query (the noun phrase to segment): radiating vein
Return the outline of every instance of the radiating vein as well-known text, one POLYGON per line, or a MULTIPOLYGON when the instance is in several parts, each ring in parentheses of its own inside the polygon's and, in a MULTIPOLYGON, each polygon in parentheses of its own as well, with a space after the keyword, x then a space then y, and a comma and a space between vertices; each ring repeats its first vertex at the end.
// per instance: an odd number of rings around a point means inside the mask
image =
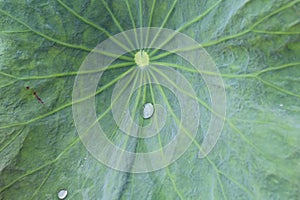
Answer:
POLYGON ((39 186, 34 192, 31 197, 30 200, 34 199, 34 198, 38 193, 42 187, 46 182, 50 176, 53 170, 54 169, 50 169, 49 171, 39 186))
POLYGON ((127 8, 130 18, 134 31, 136 43, 137 47, 141 48, 140 47, 140 45, 138 39, 137 33, 136 26, 133 15, 131 8, 129 4, 128 0, 125 0, 125 1, 127 8))
MULTIPOLYGON (((143 26, 143 11, 142 0, 139 0, 139 22, 140 28, 144 27, 143 26)), ((143 38, 142 29, 141 29, 140 30, 140 49, 143 49, 144 47, 144 43, 143 38)))
MULTIPOLYGON (((166 102, 168 109, 175 120, 179 125, 180 123, 180 121, 176 115, 173 111, 170 105, 169 104, 166 96, 155 76, 153 72, 149 71, 151 75, 158 84, 159 89, 162 95, 166 102)), ((192 137, 190 133, 187 131, 185 127, 181 126, 184 132, 191 140, 196 146, 199 150, 199 151, 203 152, 203 150, 200 144, 196 141, 194 137, 192 137)), ((207 155, 205 158, 211 165, 212 165, 214 169, 217 173, 217 175, 218 177, 220 173, 221 175, 221 172, 212 160, 211 161, 207 155)), ((228 179, 234 182, 232 183, 234 183, 243 190, 251 196, 253 196, 248 190, 237 181, 232 178, 228 179)), ((220 187, 224 187, 222 185, 222 182, 220 182, 220 187)))
POLYGON ((148 21, 148 28, 146 37, 145 46, 148 47, 149 38, 150 28, 152 24, 154 10, 156 5, 156 0, 153 0, 150 13, 148 21))
POLYGON ((14 142, 15 139, 19 136, 20 136, 23 130, 22 128, 21 130, 16 133, 15 136, 14 136, 5 144, 0 148, 0 152, 1 152, 7 147, 14 142))
POLYGON ((162 62, 152 62, 150 63, 156 66, 167 67, 171 67, 177 69, 179 69, 183 71, 189 72, 202 74, 214 76, 230 78, 250 78, 250 77, 254 78, 255 76, 255 74, 223 74, 215 72, 202 70, 197 69, 193 68, 186 67, 182 65, 172 63, 162 62))
MULTIPOLYGON (((222 114, 217 113, 206 103, 202 100, 189 93, 177 86, 177 84, 172 81, 167 75, 163 73, 158 69, 156 69, 155 67, 151 69, 155 71, 158 73, 181 92, 196 100, 197 101, 208 110, 212 113, 219 117, 219 118, 223 119, 231 126, 234 131, 240 135, 242 139, 252 147, 258 152, 265 157, 269 159, 271 159, 270 158, 252 143, 248 140, 244 134, 239 131, 233 123, 233 122, 227 119, 226 116, 220 115, 222 114)), ((272 87, 280 91, 290 95, 293 96, 295 96, 299 98, 300 95, 298 95, 283 89, 277 86, 275 86, 268 82, 262 79, 254 73, 253 78, 255 78, 272 87)), ((283 68, 294 66, 294 64, 287 64, 280 66, 271 68, 270 70, 265 70, 264 72, 276 70, 281 69, 285 69, 283 68)))
POLYGON ((195 23, 199 22, 201 20, 206 16, 216 7, 224 0, 220 0, 218 1, 209 8, 206 10, 200 15, 189 21, 185 23, 176 30, 177 31, 179 32, 184 30, 189 27, 195 23))
POLYGON ((193 19, 187 22, 180 27, 176 30, 175 31, 170 37, 166 38, 166 39, 159 47, 155 49, 148 55, 153 56, 157 53, 157 51, 163 47, 175 37, 179 32, 184 30, 185 29, 189 27, 195 23, 200 21, 201 20, 211 12, 216 6, 220 4, 223 0, 219 0, 212 6, 200 15, 193 19))
MULTIPOLYGON (((4 187, 0 189, 0 193, 11 187, 13 185, 24 178, 41 170, 50 165, 55 163, 60 160, 61 157, 65 154, 76 144, 80 141, 80 139, 79 137, 75 139, 56 157, 56 158, 50 161, 49 161, 42 165, 34 169, 28 171, 24 174, 18 177, 9 183, 4 186, 4 187)), ((111 110, 112 106, 112 105, 108 107, 105 112, 100 115, 95 122, 93 122, 92 126, 89 127, 83 135, 88 132, 89 129, 92 128, 93 125, 100 120, 111 110)), ((132 75, 132 79, 134 77, 135 73, 133 73, 132 75)), ((124 77, 124 73, 120 76, 123 78, 124 77)), ((110 83, 106 85, 112 85, 111 81, 110 83)), ((125 75, 128 75, 128 72, 126 72, 125 75)), ((100 92, 101 89, 97 91, 98 92, 100 92)), ((131 72, 132 72, 132 70, 128 70, 131 72)), ((0 129, 2 128, 1 126, 0 129)), ((133 67, 132 69, 134 69, 133 67)))
MULTIPOLYGON (((178 1, 179 0, 174 0, 173 4, 172 5, 165 18, 160 27, 160 29, 156 34, 152 40, 149 46, 151 48, 157 39, 159 37, 160 33, 165 26, 165 25, 169 19, 178 1)), ((152 51, 149 55, 150 56, 152 55, 152 51)))
POLYGON ((300 68, 300 62, 297 62, 293 63, 289 63, 274 67, 269 67, 260 71, 256 73, 252 73, 256 75, 254 76, 258 76, 264 73, 270 72, 273 71, 280 70, 295 66, 299 66, 300 68))
POLYGON ((122 68, 134 65, 134 62, 122 62, 124 63, 120 63, 112 65, 111 65, 107 68, 101 68, 93 70, 83 71, 78 71, 61 73, 46 75, 35 76, 21 77, 13 76, 11 75, 0 71, 0 75, 1 74, 8 77, 12 77, 17 80, 36 80, 43 79, 58 78, 70 76, 75 76, 80 75, 97 73, 114 69, 122 68))
POLYGON ((266 85, 276 90, 281 92, 295 97, 300 98, 300 94, 297 94, 289 91, 285 89, 271 83, 267 81, 262 79, 263 78, 257 77, 257 79, 266 85))
POLYGON ((267 34, 276 35, 300 35, 300 32, 296 32, 284 31, 274 31, 258 30, 254 29, 253 31, 252 29, 252 32, 257 33, 267 34))
POLYGON ((16 80, 12 81, 0 86, 0 90, 1 89, 10 85, 14 84, 16 81, 14 81, 16 80))
POLYGON ((85 23, 93 27, 102 32, 114 42, 122 48, 133 55, 133 53, 123 44, 119 41, 113 37, 112 36, 107 30, 100 26, 85 18, 81 16, 64 3, 60 0, 57 0, 59 3, 61 5, 68 11, 76 17, 85 23))
MULTIPOLYGON (((0 8, 0 13, 1 13, 11 18, 20 24, 24 26, 34 33, 50 41, 54 42, 58 44, 66 47, 80 50, 84 51, 91 52, 93 49, 80 45, 71 44, 66 42, 61 41, 57 39, 51 37, 30 27, 29 25, 17 18, 1 9, 0 8)), ((121 56, 117 55, 107 52, 98 50, 94 50, 94 52, 96 52, 100 54, 115 58, 118 58, 131 61, 132 59, 132 58, 125 56, 121 56)))
POLYGON ((202 46, 205 47, 211 46, 231 39, 237 38, 246 34, 256 29, 254 28, 256 27, 264 21, 269 18, 279 13, 284 10, 289 8, 300 2, 300 0, 295 0, 297 1, 293 1, 278 9, 265 16, 259 20, 257 21, 247 29, 238 33, 233 35, 227 36, 224 37, 207 43, 203 43, 202 46))
POLYGON ((122 32, 129 45, 130 45, 132 49, 136 49, 135 48, 131 41, 126 34, 127 33, 123 33, 124 31, 124 30, 120 24, 120 23, 115 16, 109 7, 107 3, 108 2, 106 2, 103 0, 101 0, 104 6, 109 13, 117 27, 119 28, 120 32, 122 32))
POLYGON ((107 84, 102 87, 93 94, 82 99, 80 99, 76 101, 67 103, 47 113, 41 115, 35 118, 31 119, 27 121, 16 123, 10 124, 3 126, 0 127, 0 129, 10 128, 16 126, 21 126, 29 124, 44 118, 49 116, 60 111, 73 105, 74 104, 82 102, 90 98, 92 98, 96 95, 100 93, 111 86, 118 81, 134 70, 134 68, 132 68, 130 69, 113 80, 107 84))
MULTIPOLYGON (((167 174, 170 180, 175 191, 181 200, 185 199, 179 190, 173 177, 168 166, 165 167, 167 174)), ((156 105, 156 101, 155 101, 153 89, 149 72, 147 70, 147 77, 149 84, 150 91, 152 103, 154 105, 156 105)), ((157 135, 159 143, 161 149, 163 149, 163 146, 160 133, 157 134, 157 135)), ((157 129, 158 127, 158 118, 155 118, 155 123, 157 129)), ((165 158, 164 152, 162 150, 162 157, 165 158)))

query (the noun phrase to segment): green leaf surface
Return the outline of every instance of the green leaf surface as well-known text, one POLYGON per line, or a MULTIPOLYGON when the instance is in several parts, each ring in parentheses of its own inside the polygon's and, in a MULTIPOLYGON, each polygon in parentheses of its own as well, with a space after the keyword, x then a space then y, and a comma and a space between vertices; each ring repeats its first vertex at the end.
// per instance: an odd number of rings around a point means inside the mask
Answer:
MULTIPOLYGON (((23 199, 57 199, 58 192, 65 188, 68 192, 67 199, 249 199, 300 199, 300 21, 300 0, 272 0, 268 1, 252 0, 212 0, 208 1, 192 0, 55 0, 0 1, 0 199, 6 200, 23 199), (224 82, 226 93, 226 112, 224 128, 216 145, 206 158, 199 158, 200 145, 207 130, 211 112, 210 107, 209 94, 204 81, 191 70, 186 62, 161 50, 150 56, 150 62, 167 63, 187 78, 199 96, 201 113, 200 128, 195 140, 185 153, 175 162, 165 168, 149 173, 131 173, 116 171, 101 163, 90 154, 80 140, 74 122, 72 110, 72 90, 77 72, 87 55, 102 41, 120 32, 140 27, 158 27, 176 30, 187 35, 200 43, 214 60, 224 82)), ((134 152, 149 152, 161 147, 174 137, 172 133, 177 127, 175 117, 181 115, 176 98, 172 92, 156 86, 148 86, 135 92, 129 103, 134 118, 144 125, 149 122, 140 118, 141 104, 137 99, 147 101, 168 102, 171 109, 167 116, 167 125, 157 137, 146 139, 133 139, 122 135, 113 119, 110 108, 114 82, 134 65, 134 55, 128 53, 114 62, 112 68, 104 72, 102 82, 98 84, 99 93, 95 97, 98 117, 107 112, 99 121, 109 138, 118 146, 134 152)))

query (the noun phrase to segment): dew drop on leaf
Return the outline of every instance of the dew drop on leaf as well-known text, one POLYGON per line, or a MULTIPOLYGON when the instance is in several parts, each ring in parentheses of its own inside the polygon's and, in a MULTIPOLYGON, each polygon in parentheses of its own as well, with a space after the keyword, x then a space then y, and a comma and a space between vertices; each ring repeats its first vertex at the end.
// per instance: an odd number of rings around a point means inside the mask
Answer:
POLYGON ((68 193, 68 191, 64 189, 62 191, 61 189, 58 193, 58 198, 61 199, 65 199, 67 197, 68 193))
POLYGON ((146 103, 144 106, 143 113, 143 117, 144 119, 148 119, 148 118, 152 117, 152 116, 154 112, 154 108, 152 103, 146 103))

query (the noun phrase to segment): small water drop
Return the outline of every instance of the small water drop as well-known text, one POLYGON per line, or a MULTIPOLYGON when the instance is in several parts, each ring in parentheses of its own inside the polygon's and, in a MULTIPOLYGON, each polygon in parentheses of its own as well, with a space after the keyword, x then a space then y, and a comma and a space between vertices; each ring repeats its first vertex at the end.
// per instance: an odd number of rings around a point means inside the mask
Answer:
POLYGON ((62 191, 61 189, 58 193, 58 198, 61 199, 65 199, 67 197, 68 193, 68 191, 64 189, 62 191))
POLYGON ((152 116, 154 112, 154 108, 152 103, 147 103, 144 105, 143 116, 144 119, 148 119, 148 118, 152 117, 152 116))

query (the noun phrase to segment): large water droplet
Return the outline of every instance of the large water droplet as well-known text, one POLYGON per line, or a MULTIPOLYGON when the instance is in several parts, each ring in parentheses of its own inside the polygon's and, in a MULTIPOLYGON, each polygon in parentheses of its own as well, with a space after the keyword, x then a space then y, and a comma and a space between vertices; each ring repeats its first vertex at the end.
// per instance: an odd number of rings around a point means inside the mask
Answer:
POLYGON ((148 118, 152 117, 152 116, 154 112, 154 108, 152 103, 146 103, 144 106, 143 113, 143 117, 144 119, 148 119, 148 118))

